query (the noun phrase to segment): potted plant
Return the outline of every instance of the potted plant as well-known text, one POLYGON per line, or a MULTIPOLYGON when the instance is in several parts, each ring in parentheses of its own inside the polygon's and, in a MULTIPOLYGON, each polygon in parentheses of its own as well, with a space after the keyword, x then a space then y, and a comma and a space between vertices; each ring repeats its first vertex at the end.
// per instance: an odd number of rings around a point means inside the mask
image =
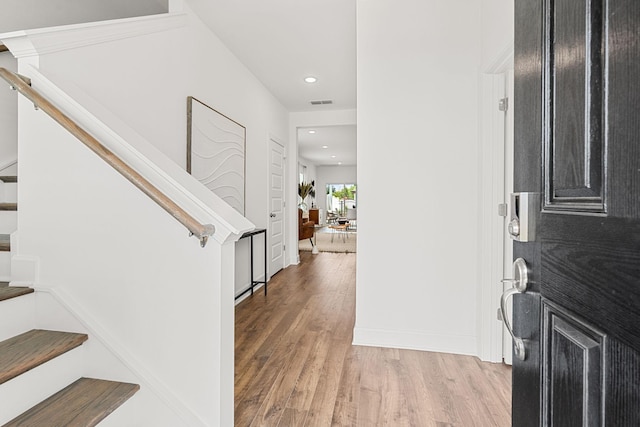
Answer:
POLYGON ((305 211, 307 210, 306 197, 310 196, 315 199, 315 188, 314 190, 315 181, 313 180, 310 182, 303 182, 299 184, 298 193, 301 199, 301 201, 298 206, 305 211))

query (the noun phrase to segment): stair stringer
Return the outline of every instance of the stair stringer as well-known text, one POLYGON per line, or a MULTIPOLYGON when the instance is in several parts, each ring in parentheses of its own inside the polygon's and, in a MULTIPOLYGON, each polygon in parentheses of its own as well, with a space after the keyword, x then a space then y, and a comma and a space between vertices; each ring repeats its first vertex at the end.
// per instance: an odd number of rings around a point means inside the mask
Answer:
POLYGON ((181 426, 208 427, 208 425, 171 391, 169 387, 145 368, 143 364, 127 351, 126 347, 92 316, 64 289, 36 286, 36 326, 40 328, 87 333, 90 338, 84 345, 85 356, 82 376, 140 384, 140 390, 116 411, 100 424, 117 426, 128 425, 162 427, 160 426, 175 427, 181 426))
POLYGON ((17 230, 11 233, 11 256, 10 269, 11 275, 9 279, 11 286, 24 286, 33 287, 33 285, 39 282, 39 267, 40 263, 38 257, 21 254, 19 246, 19 231, 17 230))

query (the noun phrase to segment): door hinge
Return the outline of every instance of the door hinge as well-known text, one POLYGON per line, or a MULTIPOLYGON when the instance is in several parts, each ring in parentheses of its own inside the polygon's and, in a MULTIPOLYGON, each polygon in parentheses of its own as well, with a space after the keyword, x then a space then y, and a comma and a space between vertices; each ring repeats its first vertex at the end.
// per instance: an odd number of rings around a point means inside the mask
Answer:
POLYGON ((498 216, 506 217, 507 215, 507 211, 508 207, 506 203, 502 203, 498 204, 498 216))
POLYGON ((498 308, 497 311, 497 320, 501 322, 503 321, 502 313, 501 312, 500 308, 498 308))
POLYGON ((283 252, 286 251, 286 245, 283 245, 283 252))
POLYGON ((499 100, 499 104, 498 106, 500 111, 506 112, 508 110, 509 104, 509 99, 506 97, 499 100))

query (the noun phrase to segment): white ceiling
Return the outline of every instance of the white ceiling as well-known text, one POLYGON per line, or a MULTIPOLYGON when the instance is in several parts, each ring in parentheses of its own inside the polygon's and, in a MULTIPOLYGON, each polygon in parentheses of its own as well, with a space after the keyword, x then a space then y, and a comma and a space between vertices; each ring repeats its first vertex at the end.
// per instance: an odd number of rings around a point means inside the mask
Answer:
POLYGON ((313 100, 333 100, 333 106, 320 106, 320 109, 352 109, 356 107, 356 9, 355 0, 187 0, 191 6, 205 23, 223 42, 281 102, 290 112, 311 111, 318 109, 309 103, 313 100), (304 83, 304 77, 312 75, 319 79, 315 84, 304 83))
MULTIPOLYGON (((356 0, 186 0, 206 24, 239 59, 290 112, 356 109, 356 0), (309 103, 318 100, 332 100, 334 104, 314 106, 309 103), (319 79, 315 84, 304 83, 304 78, 310 75, 319 79)), ((356 126, 319 127, 315 136, 300 131, 299 155, 319 165, 332 164, 355 165, 356 126), (329 145, 336 158, 328 157, 326 151, 319 148, 322 144, 329 145)))
POLYGON ((356 165, 356 125, 345 125, 343 126, 336 126, 301 128, 298 129, 298 141, 299 155, 313 164, 317 166, 337 165, 340 163, 344 166, 349 166, 356 165), (309 133, 310 129, 316 133, 309 133), (327 149, 322 147, 327 145, 327 149))

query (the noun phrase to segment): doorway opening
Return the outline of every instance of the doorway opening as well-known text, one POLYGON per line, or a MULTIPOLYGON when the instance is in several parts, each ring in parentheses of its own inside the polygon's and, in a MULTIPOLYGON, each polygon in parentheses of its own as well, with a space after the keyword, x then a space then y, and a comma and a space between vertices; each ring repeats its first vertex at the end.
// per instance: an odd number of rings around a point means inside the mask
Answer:
POLYGON ((306 126, 297 128, 298 156, 298 169, 299 181, 314 183, 314 197, 299 201, 309 206, 309 217, 315 220, 314 238, 298 240, 298 249, 302 251, 312 251, 315 246, 318 252, 343 252, 351 253, 356 251, 357 204, 356 133, 356 124, 344 125, 306 126))

